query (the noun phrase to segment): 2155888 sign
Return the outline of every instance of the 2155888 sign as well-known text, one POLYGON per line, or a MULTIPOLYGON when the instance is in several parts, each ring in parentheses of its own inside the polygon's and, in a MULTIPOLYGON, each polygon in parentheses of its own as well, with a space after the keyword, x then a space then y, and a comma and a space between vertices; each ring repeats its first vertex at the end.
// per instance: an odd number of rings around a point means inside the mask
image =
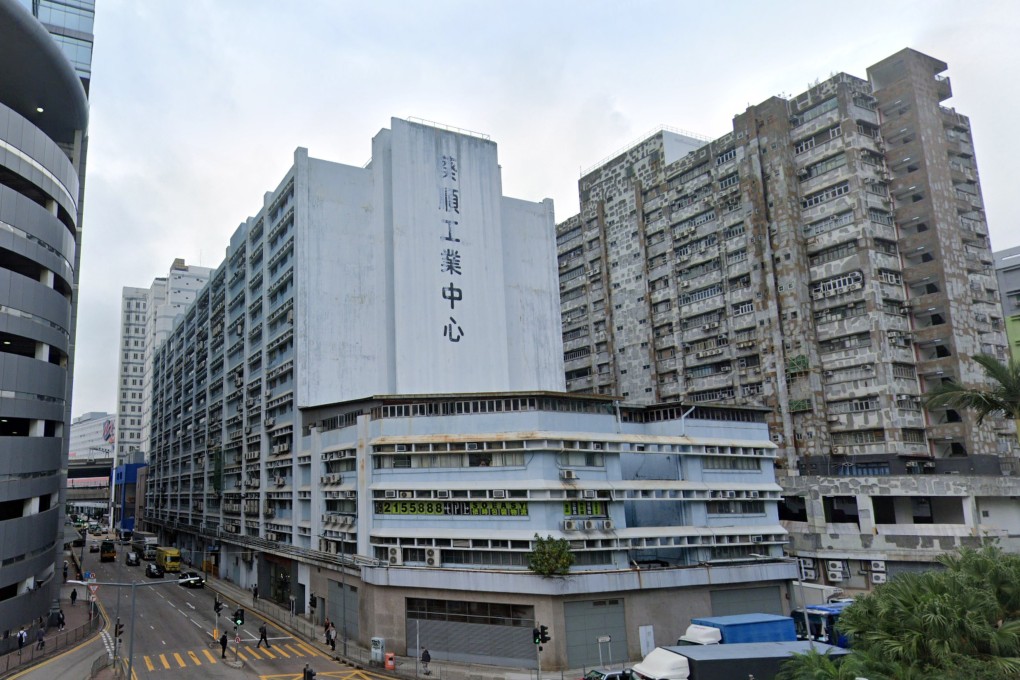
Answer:
POLYGON ((393 515, 440 515, 522 517, 528 515, 527 501, 460 501, 388 500, 386 501, 375 501, 375 513, 393 515))

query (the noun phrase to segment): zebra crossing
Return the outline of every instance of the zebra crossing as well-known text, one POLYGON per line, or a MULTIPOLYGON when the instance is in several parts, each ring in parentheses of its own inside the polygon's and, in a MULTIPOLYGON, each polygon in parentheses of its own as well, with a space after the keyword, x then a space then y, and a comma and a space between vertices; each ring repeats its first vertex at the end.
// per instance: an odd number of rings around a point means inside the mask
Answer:
MULTIPOLYGON (((270 661, 290 659, 309 659, 313 658, 330 659, 328 654, 305 642, 292 641, 283 643, 274 643, 271 648, 256 647, 248 642, 235 645, 232 641, 226 652, 226 660, 233 660, 236 651, 236 657, 242 661, 270 661)), ((221 649, 218 644, 213 648, 204 648, 196 650, 185 650, 142 656, 145 672, 157 673, 217 664, 223 660, 220 655, 221 649)), ((141 670, 136 664, 136 669, 141 670)))

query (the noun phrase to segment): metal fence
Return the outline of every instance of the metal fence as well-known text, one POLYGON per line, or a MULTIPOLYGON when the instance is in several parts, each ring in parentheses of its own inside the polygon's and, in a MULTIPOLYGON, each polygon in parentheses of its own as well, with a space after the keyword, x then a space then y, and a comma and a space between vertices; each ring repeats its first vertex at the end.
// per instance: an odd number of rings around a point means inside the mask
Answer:
POLYGON ((72 646, 93 634, 103 626, 104 620, 98 616, 91 621, 73 629, 57 632, 47 636, 43 648, 39 649, 34 637, 35 633, 30 634, 28 641, 22 649, 12 651, 0 657, 0 674, 4 674, 17 668, 30 666, 39 660, 72 646))
POLYGON ((108 653, 105 653, 96 658, 91 667, 89 679, 95 679, 99 673, 99 672, 111 665, 112 661, 108 653))

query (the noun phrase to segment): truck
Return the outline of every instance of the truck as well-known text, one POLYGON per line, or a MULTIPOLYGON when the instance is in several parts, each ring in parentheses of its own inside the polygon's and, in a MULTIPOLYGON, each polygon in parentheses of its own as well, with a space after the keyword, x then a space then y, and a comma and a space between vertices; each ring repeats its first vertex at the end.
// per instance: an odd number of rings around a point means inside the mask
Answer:
POLYGON ((798 634, 798 638, 822 642, 845 648, 849 646, 848 638, 838 631, 838 621, 845 608, 852 604, 853 599, 845 599, 823 604, 814 604, 795 610, 794 615, 798 634))
POLYGON ((158 538, 154 533, 142 531, 137 531, 133 533, 131 541, 131 550, 139 554, 142 559, 149 561, 155 560, 156 556, 156 548, 158 545, 158 538))
POLYGON ((695 645, 725 644, 761 642, 797 641, 797 635, 794 619, 790 617, 763 613, 753 613, 726 616, 694 618, 684 634, 676 642, 676 646, 695 645))
POLYGON ((156 549, 156 556, 155 560, 156 564, 163 568, 164 572, 180 572, 181 558, 180 550, 174 547, 158 546, 156 549))
POLYGON ((755 680, 774 680, 782 665, 795 654, 803 654, 812 649, 836 658, 848 654, 848 650, 824 644, 807 641, 787 641, 710 645, 657 647, 630 670, 634 680, 731 680, 753 676, 755 680))

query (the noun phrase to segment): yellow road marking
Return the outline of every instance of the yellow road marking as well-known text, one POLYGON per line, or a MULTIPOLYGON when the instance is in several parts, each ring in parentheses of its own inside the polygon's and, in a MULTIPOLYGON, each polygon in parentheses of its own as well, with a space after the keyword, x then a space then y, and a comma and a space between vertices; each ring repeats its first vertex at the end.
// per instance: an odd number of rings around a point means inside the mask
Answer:
POLYGON ((188 654, 191 659, 195 665, 202 665, 202 663, 199 659, 196 653, 192 651, 188 651, 188 654))
POLYGON ((294 654, 300 657, 304 657, 306 654, 298 648, 296 648, 289 644, 285 646, 294 654))
POLYGON ((249 647, 251 646, 246 646, 245 649, 251 656, 256 659, 260 659, 262 658, 258 652, 253 648, 249 647))
POLYGON ((155 670, 155 668, 149 656, 144 656, 143 658, 148 671, 150 671, 150 672, 155 670))
POLYGON ((166 670, 170 670, 170 665, 165 655, 160 653, 159 658, 160 660, 166 670))
POLYGON ((275 659, 276 657, 269 649, 268 644, 266 649, 261 649, 262 653, 266 654, 269 658, 275 659))
POLYGON ((243 661, 247 661, 247 657, 238 649, 236 649, 236 653, 238 658, 243 661))
POLYGON ((215 664, 217 662, 216 661, 215 657, 211 654, 209 650, 205 649, 206 650, 202 650, 204 655, 206 656, 208 660, 211 664, 215 664))
POLYGON ((289 654, 284 650, 282 645, 277 645, 276 649, 276 653, 281 655, 286 658, 290 658, 290 654, 289 654))
POLYGON ((324 658, 329 658, 328 655, 324 654, 309 644, 301 642, 303 643, 299 643, 299 647, 314 656, 320 656, 324 658))
POLYGON ((175 652, 173 655, 175 659, 181 668, 182 668, 186 667, 186 663, 183 659, 180 654, 175 652))

